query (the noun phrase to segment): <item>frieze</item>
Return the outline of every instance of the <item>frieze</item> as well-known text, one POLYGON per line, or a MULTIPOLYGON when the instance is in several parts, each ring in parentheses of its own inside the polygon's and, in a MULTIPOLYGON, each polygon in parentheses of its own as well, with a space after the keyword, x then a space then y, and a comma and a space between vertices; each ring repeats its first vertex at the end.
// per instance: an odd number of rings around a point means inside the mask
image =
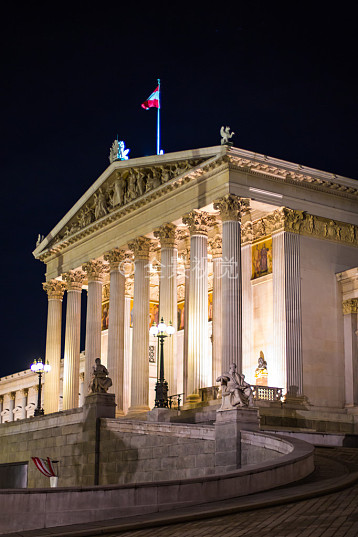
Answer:
POLYGON ((358 298, 354 298, 352 299, 344 300, 342 304, 343 313, 344 315, 353 314, 357 314, 358 312, 358 298))
POLYGON ((250 222, 246 222, 242 227, 242 244, 255 241, 279 232, 283 231, 295 233, 311 237, 344 243, 351 246, 358 246, 358 226, 321 217, 312 215, 306 212, 293 210, 285 207, 282 207, 260 219, 250 222))

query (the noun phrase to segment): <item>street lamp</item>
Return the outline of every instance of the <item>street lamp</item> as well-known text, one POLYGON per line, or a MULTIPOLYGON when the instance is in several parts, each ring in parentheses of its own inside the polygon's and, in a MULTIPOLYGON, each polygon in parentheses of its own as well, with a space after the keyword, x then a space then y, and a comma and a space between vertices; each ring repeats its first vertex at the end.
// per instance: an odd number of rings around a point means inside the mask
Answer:
POLYGON ((31 364, 30 368, 31 370, 39 375, 38 394, 38 398, 37 407, 34 412, 34 416, 40 416, 44 415, 44 411, 42 407, 41 406, 41 396, 42 384, 41 382, 42 378, 42 374, 43 374, 50 371, 51 367, 48 362, 45 364, 43 363, 41 358, 40 357, 37 361, 36 358, 32 364, 31 364))
POLYGON ((160 322, 157 326, 155 321, 150 329, 150 334, 158 338, 160 343, 159 377, 156 383, 155 390, 156 394, 155 405, 156 408, 168 408, 168 384, 164 377, 164 340, 168 335, 171 336, 175 331, 171 321, 170 321, 168 326, 164 323, 163 316, 160 322))

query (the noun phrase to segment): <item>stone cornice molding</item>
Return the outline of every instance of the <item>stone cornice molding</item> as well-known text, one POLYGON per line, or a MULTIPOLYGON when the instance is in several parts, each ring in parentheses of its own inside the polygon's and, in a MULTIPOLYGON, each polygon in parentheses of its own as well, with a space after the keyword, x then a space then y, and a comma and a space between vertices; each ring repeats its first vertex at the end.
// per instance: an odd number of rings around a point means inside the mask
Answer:
POLYGON ((62 275, 63 280, 66 282, 67 286, 67 291, 82 291, 82 286, 86 276, 85 273, 80 270, 75 270, 77 271, 70 271, 62 275))
POLYGON ((358 196, 358 189, 351 186, 345 185, 337 182, 338 176, 334 174, 316 171, 318 175, 304 172, 305 167, 296 164, 288 163, 283 163, 281 168, 281 166, 268 162, 273 159, 267 157, 267 162, 263 162, 258 160, 236 156, 230 153, 228 157, 231 169, 236 169, 241 171, 248 172, 253 175, 265 176, 277 181, 302 186, 311 189, 335 194, 344 197, 357 200, 358 196), (287 170, 288 164, 291 169, 287 170))
POLYGON ((242 244, 262 239, 275 233, 283 231, 295 233, 305 236, 337 242, 352 246, 358 247, 358 226, 321 217, 312 215, 306 212, 293 210, 285 207, 282 207, 260 219, 252 222, 248 221, 242 227, 242 244))
POLYGON ((138 237, 132 241, 128 245, 129 249, 133 252, 135 261, 140 260, 144 260, 149 261, 149 255, 151 243, 150 239, 146 237, 138 237))
POLYGON ((125 273, 124 268, 124 264, 128 261, 128 257, 125 250, 117 248, 115 248, 105 254, 104 256, 104 260, 108 262, 110 267, 110 271, 117 271, 119 268, 121 272, 125 273))
POLYGON ((42 285, 44 290, 47 294, 48 298, 48 300, 58 300, 62 301, 66 287, 66 283, 62 281, 54 279, 43 283, 42 285))
POLYGON ((242 214, 249 210, 250 200, 246 198, 241 198, 232 194, 228 194, 217 200, 213 204, 214 209, 220 211, 220 218, 222 222, 231 221, 241 221, 242 214))
POLYGON ((82 265, 82 270, 86 273, 87 277, 88 283, 93 282, 98 282, 102 283, 104 276, 107 267, 104 265, 102 261, 96 260, 92 260, 82 265))
POLYGON ((177 226, 171 223, 168 223, 161 226, 156 230, 154 232, 154 236, 160 241, 160 245, 161 249, 166 248, 177 248, 177 235, 176 237, 177 226))
POLYGON ((358 312, 358 298, 354 298, 352 299, 344 300, 342 304, 343 312, 344 315, 353 314, 357 314, 358 312))
POLYGON ((207 236, 208 232, 208 228, 212 223, 214 221, 214 217, 203 211, 196 210, 192 210, 191 212, 186 215, 182 217, 183 224, 187 226, 190 232, 190 236, 197 235, 203 235, 207 236))

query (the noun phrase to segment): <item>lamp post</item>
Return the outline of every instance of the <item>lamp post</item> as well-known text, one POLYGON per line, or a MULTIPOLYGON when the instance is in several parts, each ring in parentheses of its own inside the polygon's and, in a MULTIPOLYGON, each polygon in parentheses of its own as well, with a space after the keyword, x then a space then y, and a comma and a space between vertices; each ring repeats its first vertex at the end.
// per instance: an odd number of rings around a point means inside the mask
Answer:
POLYGON ((170 320, 168 327, 164 322, 163 317, 157 327, 155 322, 150 329, 150 333, 154 336, 158 338, 160 345, 159 373, 159 377, 157 380, 155 388, 156 395, 155 404, 155 408, 168 408, 168 384, 164 377, 164 340, 168 335, 171 336, 175 330, 170 320))
POLYGON ((38 394, 38 398, 37 407, 34 411, 34 416, 40 416, 44 415, 44 411, 42 407, 41 406, 42 376, 45 372, 49 372, 51 369, 51 367, 48 362, 45 364, 43 363, 41 358, 40 357, 37 361, 36 358, 32 364, 31 364, 30 368, 31 370, 39 375, 38 394))

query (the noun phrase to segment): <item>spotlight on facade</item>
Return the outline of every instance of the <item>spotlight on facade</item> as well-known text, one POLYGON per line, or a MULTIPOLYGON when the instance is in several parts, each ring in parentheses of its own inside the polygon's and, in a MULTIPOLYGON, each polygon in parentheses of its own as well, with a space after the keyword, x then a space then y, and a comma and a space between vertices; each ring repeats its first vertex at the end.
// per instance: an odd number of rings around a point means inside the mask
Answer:
POLYGON ((31 364, 30 368, 33 372, 37 373, 39 377, 38 392, 38 398, 37 407, 34 411, 34 416, 40 416, 44 415, 44 411, 41 405, 42 378, 42 374, 50 371, 51 367, 48 362, 44 364, 40 357, 37 361, 36 358, 32 364, 31 364))
POLYGON ((166 325, 162 316, 160 323, 158 325, 154 322, 150 329, 150 334, 158 338, 160 346, 159 372, 159 376, 156 383, 155 390, 156 394, 155 403, 156 408, 169 408, 168 399, 168 384, 164 377, 164 340, 165 338, 174 334, 175 330, 173 326, 171 320, 168 325, 166 325))

